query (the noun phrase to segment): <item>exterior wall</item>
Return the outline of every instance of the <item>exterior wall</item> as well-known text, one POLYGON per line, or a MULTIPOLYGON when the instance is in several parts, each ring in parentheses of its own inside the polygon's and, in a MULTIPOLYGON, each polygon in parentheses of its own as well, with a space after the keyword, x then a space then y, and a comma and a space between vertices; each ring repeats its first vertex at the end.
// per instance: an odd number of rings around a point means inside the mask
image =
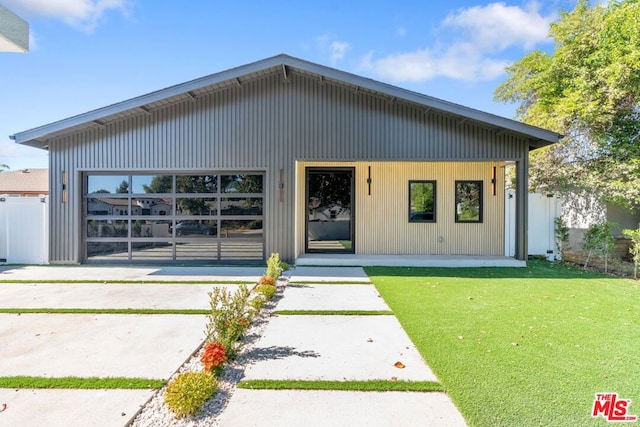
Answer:
POLYGON ((401 103, 360 93, 295 73, 290 73, 288 82, 283 82, 281 74, 269 76, 190 101, 175 104, 88 130, 72 135, 50 140, 51 244, 51 262, 80 263, 81 243, 82 171, 202 172, 212 169, 265 171, 265 224, 266 254, 277 250, 284 259, 291 260, 295 258, 295 161, 454 161, 458 160, 491 161, 527 161, 528 141, 515 136, 401 103), (62 171, 67 173, 67 202, 62 201, 62 171), (285 190, 278 190, 281 181, 285 190))
POLYGON ((305 217, 306 213, 305 172, 306 167, 355 167, 355 250, 357 254, 427 254, 504 255, 504 163, 492 162, 298 162, 296 182, 297 203, 296 208, 296 255, 304 254, 305 240, 305 217), (408 180, 437 180, 436 197, 437 223, 409 223, 408 218, 408 180), (483 223, 455 223, 455 180, 483 180, 483 223), (492 166, 496 166, 496 196, 491 195, 492 166), (367 179, 369 165, 371 169, 371 195, 368 195, 367 179))

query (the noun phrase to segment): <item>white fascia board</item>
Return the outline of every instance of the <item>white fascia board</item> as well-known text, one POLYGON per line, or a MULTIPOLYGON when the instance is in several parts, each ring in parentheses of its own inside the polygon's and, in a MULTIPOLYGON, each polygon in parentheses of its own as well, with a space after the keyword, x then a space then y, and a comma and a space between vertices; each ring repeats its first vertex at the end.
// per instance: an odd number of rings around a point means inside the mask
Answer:
POLYGON ((5 52, 27 52, 29 48, 29 27, 28 23, 5 7, 0 4, 0 51, 5 52))

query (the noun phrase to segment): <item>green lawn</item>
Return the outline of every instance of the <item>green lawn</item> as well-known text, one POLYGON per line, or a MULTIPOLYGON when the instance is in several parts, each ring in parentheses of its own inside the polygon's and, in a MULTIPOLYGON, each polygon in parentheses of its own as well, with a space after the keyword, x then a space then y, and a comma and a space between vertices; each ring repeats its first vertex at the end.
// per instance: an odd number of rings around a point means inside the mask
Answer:
POLYGON ((461 268, 457 269, 369 267, 365 269, 377 288, 471 426, 566 426, 607 425, 603 418, 593 419, 591 413, 595 392, 618 392, 621 398, 632 399, 628 413, 640 416, 640 284, 631 280, 614 278, 539 261, 531 261, 528 268, 461 268))

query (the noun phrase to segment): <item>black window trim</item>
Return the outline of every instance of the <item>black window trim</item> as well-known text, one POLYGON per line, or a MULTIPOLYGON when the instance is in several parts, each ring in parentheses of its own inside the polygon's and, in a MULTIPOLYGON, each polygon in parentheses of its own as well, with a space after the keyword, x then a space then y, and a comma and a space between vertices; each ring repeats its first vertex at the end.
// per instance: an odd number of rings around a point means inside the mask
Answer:
POLYGON ((408 185, 408 223, 437 223, 437 180, 409 180, 408 185), (411 204, 411 190, 412 184, 419 184, 422 183, 433 184, 433 220, 426 220, 412 219, 411 204))

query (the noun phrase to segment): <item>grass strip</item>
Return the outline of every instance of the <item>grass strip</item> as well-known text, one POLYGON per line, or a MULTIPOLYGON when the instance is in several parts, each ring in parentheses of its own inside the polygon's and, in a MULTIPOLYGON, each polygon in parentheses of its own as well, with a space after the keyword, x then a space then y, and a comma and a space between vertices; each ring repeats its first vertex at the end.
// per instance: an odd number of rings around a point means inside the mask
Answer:
POLYGON ((273 313, 279 315, 335 315, 358 316, 366 316, 389 315, 393 315, 393 312, 389 310, 278 310, 273 313))
POLYGON ((238 387, 246 389, 296 390, 328 390, 351 391, 402 391, 425 392, 444 392, 445 390, 440 383, 431 381, 403 381, 381 380, 353 381, 322 381, 318 380, 314 381, 292 380, 244 380, 239 382, 238 387))
POLYGON ((44 377, 22 376, 11 376, 7 377, 0 377, 0 388, 21 389, 160 389, 166 384, 164 380, 140 378, 112 377, 101 378, 97 377, 44 377))
POLYGON ((288 284, 295 285, 368 285, 372 285, 372 282, 368 281, 364 282, 365 281, 301 281, 291 280, 288 284))
POLYGON ((100 308, 0 308, 0 313, 9 314, 96 314, 159 314, 157 315, 170 314, 199 315, 206 315, 211 313, 211 310, 201 309, 134 309, 130 308, 122 309, 100 308))
POLYGON ((41 279, 35 280, 15 279, 17 280, 5 279, 0 280, 0 284, 183 284, 187 285, 194 284, 228 284, 232 285, 241 284, 255 284, 255 281, 241 280, 219 280, 201 281, 178 280, 174 281, 166 280, 147 280, 143 281, 137 280, 71 280, 65 279, 45 280, 41 279))

